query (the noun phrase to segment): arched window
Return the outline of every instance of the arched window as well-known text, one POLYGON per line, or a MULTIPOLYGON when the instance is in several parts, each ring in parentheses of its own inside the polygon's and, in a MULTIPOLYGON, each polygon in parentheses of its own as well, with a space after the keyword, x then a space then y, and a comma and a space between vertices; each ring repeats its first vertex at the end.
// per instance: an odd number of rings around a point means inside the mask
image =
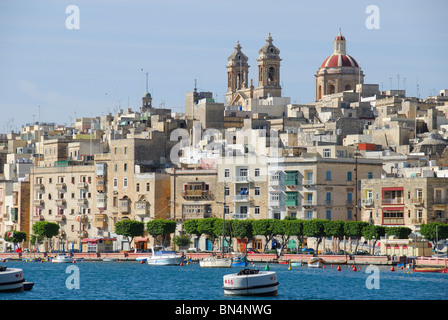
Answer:
POLYGON ((268 80, 271 81, 275 81, 275 71, 274 67, 270 67, 268 70, 268 80))
POLYGON ((350 84, 347 84, 345 87, 345 91, 352 90, 350 84))
POLYGON ((318 92, 318 99, 321 99, 322 97, 322 87, 323 86, 319 85, 318 92))
POLYGON ((335 86, 334 85, 330 85, 329 88, 329 94, 334 94, 335 92, 335 86))

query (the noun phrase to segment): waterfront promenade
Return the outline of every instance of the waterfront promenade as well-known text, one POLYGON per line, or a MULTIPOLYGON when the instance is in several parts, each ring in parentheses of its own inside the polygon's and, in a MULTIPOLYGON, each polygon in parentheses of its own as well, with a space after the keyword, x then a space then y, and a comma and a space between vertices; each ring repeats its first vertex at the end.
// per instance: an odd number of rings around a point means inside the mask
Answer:
MULTIPOLYGON (((318 255, 329 264, 379 265, 394 265, 406 262, 406 257, 400 257, 393 259, 389 256, 359 255, 318 255)), ((280 256, 270 253, 251 253, 246 255, 249 262, 260 263, 285 263, 289 261, 307 263, 309 259, 314 255, 304 254, 284 254, 280 256)), ((73 253, 74 259, 83 259, 87 261, 101 261, 105 258, 111 258, 123 261, 135 261, 141 257, 149 257, 151 253, 118 252, 116 253, 73 253)), ((0 262, 4 260, 44 259, 48 257, 54 257, 59 253, 45 253, 41 252, 35 253, 25 253, 8 252, 4 253, 0 253, 0 262)), ((415 260, 415 266, 447 266, 447 258, 417 257, 415 260)), ((202 253, 187 253, 186 258, 192 261, 197 261, 211 254, 207 252, 202 253)), ((217 253, 218 257, 221 254, 217 253)))

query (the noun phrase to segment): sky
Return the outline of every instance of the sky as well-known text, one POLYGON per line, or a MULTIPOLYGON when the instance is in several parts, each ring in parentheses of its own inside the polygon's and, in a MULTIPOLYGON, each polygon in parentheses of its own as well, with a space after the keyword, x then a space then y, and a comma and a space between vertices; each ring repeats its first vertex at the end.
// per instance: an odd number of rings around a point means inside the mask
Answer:
POLYGON ((309 103, 315 101, 315 75, 320 65, 333 51, 333 42, 340 29, 347 41, 347 53, 357 60, 365 75, 365 83, 379 84, 381 90, 406 89, 408 96, 419 96, 423 98, 448 88, 448 18, 448 2, 438 0, 420 1, 346 0, 334 1, 200 0, 168 0, 164 1, 124 0, 71 1, 57 0, 1 0, 0 5, 0 133, 20 130, 23 125, 37 121, 71 125, 75 118, 100 116, 128 108, 139 110, 141 98, 147 87, 153 98, 153 106, 171 108, 173 112, 184 112, 185 94, 194 90, 196 80, 198 90, 213 92, 216 102, 224 102, 226 87, 226 63, 238 40, 249 59, 249 78, 257 79, 257 64, 258 50, 264 46, 267 35, 271 33, 275 46, 280 48, 282 95, 291 98, 292 103, 309 103), (67 9, 71 4, 77 6, 79 15, 67 9), (376 6, 377 11, 366 10, 370 5, 376 6), (77 20, 80 28, 71 28, 77 20))

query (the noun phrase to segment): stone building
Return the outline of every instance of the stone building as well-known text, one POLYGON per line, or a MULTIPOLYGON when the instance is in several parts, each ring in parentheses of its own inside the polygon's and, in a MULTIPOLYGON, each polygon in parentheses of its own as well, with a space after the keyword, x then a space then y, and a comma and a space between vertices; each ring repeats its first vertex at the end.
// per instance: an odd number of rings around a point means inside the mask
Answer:
POLYGON ((376 225, 395 226, 405 226, 418 231, 419 225, 427 223, 436 222, 446 223, 447 215, 447 202, 448 178, 426 177, 415 177, 411 178, 384 178, 378 179, 362 180, 361 187, 361 192, 362 216, 364 221, 368 221, 376 225))

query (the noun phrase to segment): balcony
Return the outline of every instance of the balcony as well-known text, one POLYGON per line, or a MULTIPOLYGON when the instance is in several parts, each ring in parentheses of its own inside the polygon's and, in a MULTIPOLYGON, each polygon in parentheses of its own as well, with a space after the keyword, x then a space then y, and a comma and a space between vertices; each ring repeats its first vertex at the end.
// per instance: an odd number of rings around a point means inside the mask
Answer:
POLYGON ((147 201, 137 201, 135 204, 135 215, 142 216, 146 216, 148 212, 149 205, 147 201))
POLYGON ((44 205, 44 201, 40 199, 35 199, 37 200, 33 200, 33 206, 38 207, 42 207, 44 205))
POLYGON ((434 200, 434 205, 446 205, 447 203, 446 198, 439 197, 435 197, 434 200))
POLYGON ((315 185, 314 181, 312 180, 304 180, 303 185, 306 187, 311 187, 315 185))
POLYGON ((200 189, 196 190, 186 190, 182 191, 182 196, 187 200, 193 200, 206 199, 210 197, 211 195, 211 194, 210 190, 203 190, 200 189))
POLYGON ((232 213, 232 218, 235 219, 243 220, 248 219, 248 213, 234 213, 233 215, 232 213))
POLYGON ((95 213, 94 218, 93 226, 100 229, 104 229, 106 227, 107 223, 107 214, 96 214, 95 213))
POLYGON ((362 199, 361 201, 361 205, 365 207, 372 207, 374 204, 373 198, 369 198, 365 199, 362 199))
POLYGON ((79 182, 77 187, 82 190, 83 189, 87 189, 88 185, 86 182, 79 182))
POLYGON ((327 206, 332 206, 333 205, 333 201, 331 200, 326 200, 328 199, 324 200, 324 205, 327 206))
POLYGON ((304 207, 308 207, 308 208, 316 206, 315 201, 313 200, 303 200, 302 205, 304 207))
POLYGON ((85 207, 87 206, 87 199, 83 198, 77 200, 77 204, 80 206, 85 207))
POLYGON ((39 184, 35 184, 34 187, 35 191, 37 191, 39 193, 44 193, 45 188, 43 184, 41 183, 37 183, 39 184))
POLYGON ((65 207, 66 205, 66 200, 64 199, 56 199, 55 202, 57 206, 61 207, 65 207))
POLYGON ((182 218, 186 220, 191 219, 206 218, 211 217, 212 209, 210 204, 205 204, 201 205, 183 205, 182 210, 182 218))
POLYGON ((97 177, 97 182, 96 186, 97 192, 104 193, 106 190, 106 181, 105 177, 97 177))
POLYGON ((35 221, 44 221, 45 219, 43 215, 41 214, 37 215, 33 215, 32 219, 35 221))
POLYGON ((424 205, 424 201, 423 198, 412 198, 411 201, 411 203, 415 205, 416 206, 422 206, 424 205))
POLYGON ((352 200, 346 200, 346 206, 351 207, 349 206, 354 206, 355 202, 352 200))
POLYGON ((66 216, 62 214, 59 214, 55 216, 55 221, 58 222, 65 222, 66 220, 66 216))
POLYGON ((298 200, 296 199, 288 199, 290 200, 285 200, 285 206, 290 207, 294 207, 298 205, 298 200))
POLYGON ((291 172, 285 172, 285 186, 289 187, 293 187, 298 185, 298 173, 295 171, 291 172))
POLYGON ((248 177, 250 176, 234 176, 233 178, 233 182, 236 183, 248 183, 252 180, 248 177))
POLYGON ((401 196, 400 198, 383 198, 382 200, 382 204, 404 204, 404 200, 401 196))
POLYGON ((123 199, 119 201, 119 212, 123 214, 129 213, 130 212, 130 208, 129 201, 128 199, 123 199))
POLYGON ((247 194, 241 194, 243 195, 239 194, 241 195, 233 195, 233 201, 236 202, 245 202, 249 201, 249 195, 247 194))
POLYGON ((66 184, 64 183, 57 183, 56 185, 56 189, 60 192, 66 192, 67 188, 66 190, 66 184))

